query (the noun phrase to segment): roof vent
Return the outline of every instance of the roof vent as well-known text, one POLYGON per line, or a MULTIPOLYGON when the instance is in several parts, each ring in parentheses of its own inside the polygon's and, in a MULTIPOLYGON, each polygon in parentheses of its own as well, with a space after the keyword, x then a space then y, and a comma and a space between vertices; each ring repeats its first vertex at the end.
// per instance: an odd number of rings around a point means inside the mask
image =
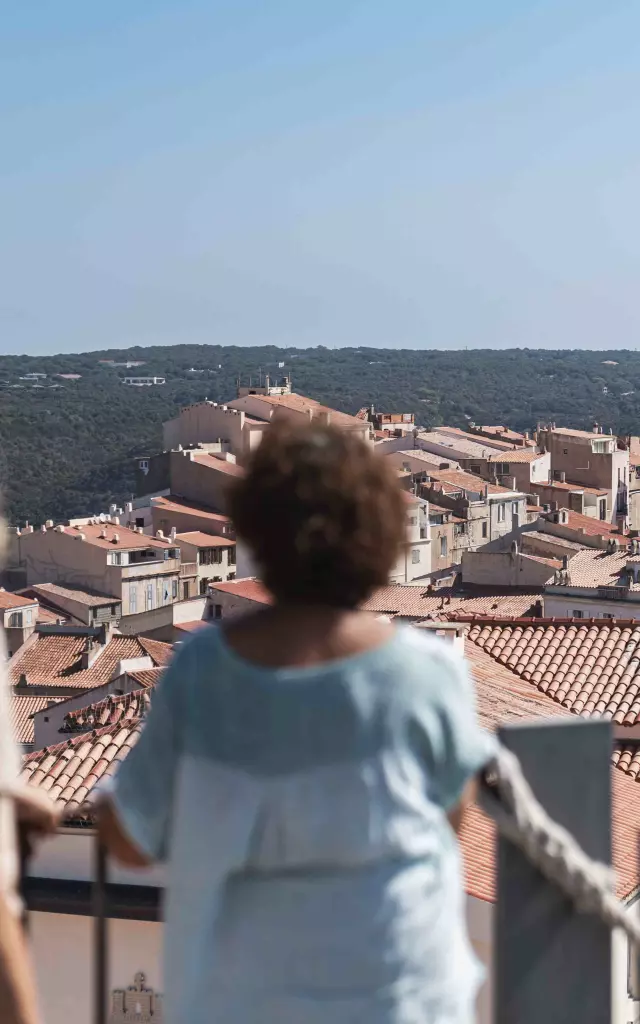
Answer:
POLYGON ((54 527, 54 532, 60 533, 64 533, 65 532, 65 528, 63 525, 59 525, 54 527))
POLYGON ((54 524, 53 520, 50 519, 45 522, 45 526, 48 530, 49 529, 53 528, 54 524))
POLYGON ((118 533, 114 533, 112 538, 111 539, 111 543, 114 544, 118 544, 120 539, 118 533))
POLYGON ((164 534, 163 530, 160 530, 160 529, 156 531, 156 538, 160 540, 164 539, 164 534))
POLYGON ((85 541, 86 539, 86 535, 81 532, 77 534, 76 539, 80 541, 85 541))
POLYGON ((99 535, 99 538, 104 540, 107 539, 107 532, 105 528, 102 528, 99 535))

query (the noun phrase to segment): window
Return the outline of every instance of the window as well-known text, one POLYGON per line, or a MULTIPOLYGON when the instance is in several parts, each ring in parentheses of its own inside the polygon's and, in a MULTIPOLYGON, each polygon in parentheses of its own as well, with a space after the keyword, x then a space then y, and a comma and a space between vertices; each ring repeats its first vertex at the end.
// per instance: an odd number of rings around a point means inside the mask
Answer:
POLYGON ((498 506, 498 513, 497 517, 499 522, 504 522, 506 513, 506 507, 505 503, 500 503, 498 506))
POLYGON ((146 475, 149 471, 149 459, 140 459, 139 462, 139 467, 140 471, 146 475))
POLYGON ((146 606, 145 610, 152 610, 154 605, 153 587, 153 583, 149 583, 146 587, 146 606))
POLYGON ((200 579, 199 587, 200 595, 206 595, 209 583, 209 578, 200 579))
POLYGON ((117 614, 117 605, 113 604, 115 605, 111 605, 111 615, 114 616, 117 614))
POLYGON ((607 613, 603 613, 602 616, 602 618, 607 619, 614 619, 615 616, 612 614, 607 613))
POLYGON ((563 449, 563 454, 566 455, 568 455, 568 449, 566 448, 563 449))
POLYGON ((14 628, 18 628, 22 627, 23 623, 23 617, 22 612, 13 612, 10 616, 9 621, 9 625, 14 628))
POLYGON ((130 584, 129 591, 129 614, 136 614, 137 610, 137 584, 130 584))
POLYGON ((440 536, 440 557, 447 557, 447 536, 440 536))
POLYGON ((412 552, 412 564, 416 564, 420 562, 420 553, 419 549, 413 549, 412 552))
POLYGON ((144 528, 145 524, 145 521, 143 517, 137 517, 135 521, 135 524, 136 528, 144 528))
POLYGON ((606 498, 599 499, 599 516, 600 520, 606 520, 607 516, 606 502, 606 498))
POLYGON ((236 565, 236 547, 234 546, 227 549, 227 559, 228 565, 236 565))
POLYGON ((27 609, 25 612, 25 625, 27 626, 31 626, 32 624, 32 609, 27 609))
POLYGON ((470 467, 470 472, 473 474, 480 474, 481 468, 479 464, 471 464, 470 467))
POLYGON ((581 610, 573 610, 571 614, 573 618, 575 618, 580 619, 584 617, 584 612, 581 610))
POLYGON ((122 552, 111 552, 111 564, 116 565, 122 565, 122 552))
POLYGON ((609 441, 592 441, 592 452, 598 454, 604 454, 609 452, 610 445, 609 441))
POLYGON ((512 502, 512 515, 517 515, 519 511, 519 505, 517 501, 512 502))
POLYGON ((496 463, 496 469, 497 475, 509 475, 509 463, 496 463))
POLYGON ((175 601, 178 597, 178 590, 179 584, 177 578, 172 581, 172 599, 175 601))
POLYGON ((222 617, 222 606, 219 604, 215 604, 214 609, 214 618, 217 619, 221 619, 222 617))
POLYGON ((412 516, 411 518, 410 516, 409 522, 411 526, 416 526, 417 524, 417 518, 416 516, 412 516))
POLYGON ((488 531, 487 522, 483 520, 482 527, 482 536, 485 540, 486 539, 488 535, 488 531))

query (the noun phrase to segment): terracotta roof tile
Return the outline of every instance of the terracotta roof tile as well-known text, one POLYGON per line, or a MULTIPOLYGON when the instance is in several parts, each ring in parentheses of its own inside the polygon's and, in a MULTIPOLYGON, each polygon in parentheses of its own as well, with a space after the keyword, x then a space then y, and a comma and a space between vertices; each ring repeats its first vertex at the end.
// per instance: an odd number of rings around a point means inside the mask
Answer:
POLYGON ((23 595, 19 595, 12 593, 0 588, 0 609, 6 609, 32 607, 37 605, 37 600, 23 595))
POLYGON ((76 527, 72 526, 55 527, 48 531, 55 534, 56 530, 77 539, 83 536, 87 544, 110 550, 133 550, 151 548, 166 550, 167 546, 173 543, 167 538, 162 540, 139 533, 135 530, 125 526, 107 523, 86 524, 76 527), (101 535, 106 532, 105 538, 101 535))
POLYGON ((248 577, 231 581, 210 584, 211 591, 218 591, 257 602, 263 604, 273 604, 273 598, 259 579, 252 577, 248 577))
POLYGON ((156 664, 165 664, 171 656, 172 650, 171 645, 143 638, 114 635, 101 650, 95 641, 95 659, 89 668, 82 669, 82 656, 87 644, 87 636, 38 633, 34 642, 23 645, 9 661, 9 679, 15 685, 25 676, 27 685, 41 686, 48 685, 58 688, 79 689, 89 689, 107 682, 121 660, 150 656, 156 664))
POLYGON ((190 514, 199 519, 206 518, 218 524, 227 524, 231 525, 231 521, 229 517, 197 503, 190 502, 173 495, 167 497, 159 496, 152 499, 152 508, 163 509, 169 511, 182 513, 186 515, 190 514))
POLYGON ((484 495, 485 487, 489 494, 502 494, 515 493, 511 489, 486 481, 480 477, 463 471, 443 470, 428 470, 431 479, 440 482, 444 493, 461 490, 484 495))
MULTIPOLYGON (((627 582, 621 578, 627 564, 631 559, 625 547, 611 555, 601 548, 584 548, 570 560, 569 567, 570 586, 591 588, 600 586, 615 587, 627 582)), ((640 591, 640 584, 630 583, 630 589, 640 591)))
POLYGON ((20 695, 12 694, 11 698, 10 711, 15 737, 17 742, 26 744, 34 742, 34 724, 32 716, 52 704, 57 703, 62 699, 45 695, 41 696, 20 695))
POLYGON ((531 449, 521 449, 507 452, 500 452, 494 455, 489 456, 488 461, 504 463, 530 463, 544 457, 544 453, 538 452, 531 449))
MULTIPOLYGON (((326 406, 311 398, 295 393, 283 395, 256 395, 250 397, 268 405, 289 409, 293 411, 307 413, 311 410, 314 415, 321 413, 329 413, 332 424, 346 428, 363 428, 363 421, 355 416, 343 413, 326 406)), ((228 403, 230 408, 235 408, 237 403, 243 403, 241 398, 228 403)))
POLYGON ((217 471, 229 476, 236 477, 240 477, 244 476, 244 470, 241 466, 234 462, 219 458, 215 455, 211 453, 194 451, 190 453, 191 460, 212 470, 217 471))
POLYGON ((506 666, 557 703, 577 714, 587 717, 594 715, 606 717, 619 724, 632 726, 640 722, 640 624, 606 624, 606 620, 579 621, 560 624, 544 620, 537 620, 531 623, 478 623, 471 626, 468 638, 498 662, 506 666))
POLYGON ((117 763, 122 760, 137 740, 140 730, 140 718, 121 722, 73 737, 57 745, 34 752, 24 759, 21 777, 23 781, 43 789, 70 817, 79 810, 95 785, 102 777, 112 774, 117 763))
POLYGON ((178 543, 182 541, 200 548, 233 546, 236 541, 226 538, 224 538, 219 535, 208 534, 201 531, 191 531, 177 534, 175 539, 178 543))
POLYGON ((630 543, 630 538, 619 532, 616 527, 612 524, 594 517, 587 516, 569 509, 564 508, 544 517, 553 522, 560 511, 566 512, 568 522, 559 525, 568 529, 591 536, 601 536, 607 539, 613 536, 621 545, 630 543))
POLYGON ((110 696, 101 701, 92 704, 84 708, 71 711, 65 716, 61 732, 74 733, 84 733, 97 729, 130 723, 141 719, 147 711, 150 705, 150 695, 148 689, 143 689, 127 694, 116 696, 110 696))
POLYGON ((391 584, 377 590, 363 605, 364 610, 419 619, 439 615, 454 617, 459 613, 512 617, 527 615, 532 606, 539 598, 539 594, 531 592, 500 592, 494 593, 471 591, 467 592, 451 587, 442 587, 432 592, 425 588, 400 584, 391 584))
POLYGON ((117 597, 100 593, 81 587, 74 587, 63 584, 43 583, 32 585, 31 589, 38 595, 42 594, 45 598, 49 597, 53 602, 57 596, 92 607, 96 607, 114 603, 120 603, 121 599, 117 597))

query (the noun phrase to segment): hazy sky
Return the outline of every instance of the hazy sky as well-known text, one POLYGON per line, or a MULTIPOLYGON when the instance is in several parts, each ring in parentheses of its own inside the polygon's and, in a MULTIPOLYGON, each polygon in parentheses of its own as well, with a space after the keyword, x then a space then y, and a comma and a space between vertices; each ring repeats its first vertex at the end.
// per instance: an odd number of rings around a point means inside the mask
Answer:
POLYGON ((200 0, 20 0, 2 5, 0 43, 0 352, 41 352, 183 342, 296 345, 635 347, 640 345, 640 3, 616 0, 200 0))

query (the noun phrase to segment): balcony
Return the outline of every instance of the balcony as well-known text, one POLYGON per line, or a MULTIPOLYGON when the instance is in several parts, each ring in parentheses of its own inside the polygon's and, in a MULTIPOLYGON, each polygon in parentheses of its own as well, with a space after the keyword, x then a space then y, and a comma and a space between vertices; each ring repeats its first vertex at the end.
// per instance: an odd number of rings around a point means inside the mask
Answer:
POLYGON ((180 564, 180 577, 193 577, 197 575, 197 571, 198 567, 196 562, 185 562, 180 564))
POLYGON ((143 561, 133 564, 114 568, 120 568, 123 580, 141 578, 152 577, 174 573, 179 573, 181 567, 179 559, 155 559, 151 561, 143 561))

